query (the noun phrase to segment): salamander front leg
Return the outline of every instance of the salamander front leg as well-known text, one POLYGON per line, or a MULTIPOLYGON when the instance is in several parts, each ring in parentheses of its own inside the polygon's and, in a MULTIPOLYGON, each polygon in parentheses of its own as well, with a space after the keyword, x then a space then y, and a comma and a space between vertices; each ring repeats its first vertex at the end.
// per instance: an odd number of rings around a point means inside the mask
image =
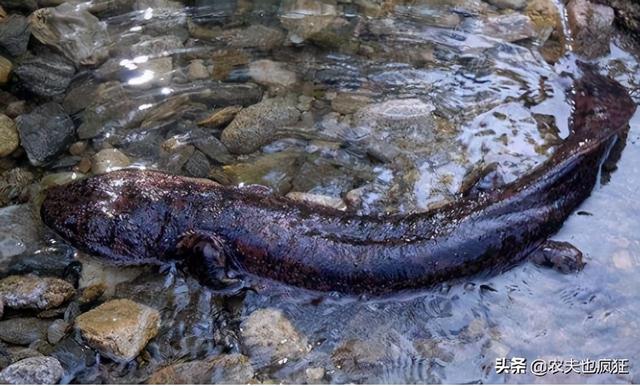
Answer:
POLYGON ((530 255, 530 259, 537 265, 553 268, 565 274, 582 270, 586 264, 583 260, 583 253, 570 243, 550 240, 547 240, 537 249, 530 255))
POLYGON ((244 282, 235 272, 231 271, 228 249, 224 239, 210 232, 192 232, 185 233, 177 246, 178 254, 182 258, 187 270, 203 284, 216 290, 220 290, 226 293, 236 293, 244 288, 244 282))

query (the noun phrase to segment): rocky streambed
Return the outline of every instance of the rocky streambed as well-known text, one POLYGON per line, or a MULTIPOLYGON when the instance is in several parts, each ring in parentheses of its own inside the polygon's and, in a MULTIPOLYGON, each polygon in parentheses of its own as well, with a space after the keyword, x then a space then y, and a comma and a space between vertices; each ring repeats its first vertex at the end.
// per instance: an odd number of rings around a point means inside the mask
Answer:
MULTIPOLYGON (((637 275, 640 263, 638 175, 640 120, 635 116, 620 163, 605 165, 607 181, 566 225, 557 238, 570 240, 584 251, 588 267, 580 274, 564 275, 526 263, 500 276, 475 278, 418 293, 371 299, 312 293, 256 279, 240 294, 203 287, 178 266, 111 268, 69 246, 42 225, 37 212, 42 190, 54 184, 125 167, 143 167, 235 185, 263 184, 277 194, 361 213, 416 213, 448 203, 463 194, 490 190, 512 181, 546 160, 567 134, 572 107, 567 96, 580 61, 589 61, 627 87, 637 101, 640 87, 637 41, 639 10, 628 2, 579 0, 344 0, 179 1, 161 0, 0 0, 0 381, 4 383, 294 383, 535 382, 534 375, 496 374, 495 358, 507 357, 580 359, 616 357, 639 358, 637 275)), ((555 375, 544 378, 560 382, 640 382, 632 362, 630 374, 555 375)))

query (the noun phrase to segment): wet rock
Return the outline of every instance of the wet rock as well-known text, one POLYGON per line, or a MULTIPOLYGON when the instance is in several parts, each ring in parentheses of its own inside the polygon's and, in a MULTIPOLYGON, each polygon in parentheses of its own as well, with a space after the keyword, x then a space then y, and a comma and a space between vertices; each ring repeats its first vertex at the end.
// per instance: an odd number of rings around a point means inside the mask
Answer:
MULTIPOLYGON (((258 85, 251 83, 239 84, 215 82, 195 82, 187 86, 191 96, 192 101, 205 104, 209 107, 216 108, 231 106, 249 106, 257 103, 262 99, 263 91, 258 85)), ((176 89, 176 92, 180 92, 185 89, 173 84, 172 88, 176 89)))
POLYGON ((68 3, 64 3, 54 8, 42 8, 34 12, 29 19, 33 35, 42 43, 56 48, 77 66, 82 65, 96 65, 106 58, 108 54, 107 47, 109 43, 109 37, 105 24, 82 7, 68 3))
POLYGON ((146 345, 158 332, 160 321, 160 314, 152 308, 124 299, 120 299, 107 302, 77 317, 75 323, 76 327, 90 346, 96 349, 103 355, 116 361, 127 362, 135 358, 146 345))
POLYGON ((254 152, 264 145, 272 141, 278 129, 291 125, 297 122, 300 117, 300 113, 295 106, 296 102, 289 98, 284 97, 266 99, 259 103, 244 109, 238 113, 233 121, 226 127, 221 136, 221 140, 230 152, 238 154, 246 154, 254 152))
POLYGON ((23 275, 32 274, 42 276, 63 277, 73 283, 72 272, 79 263, 74 258, 75 251, 73 248, 63 244, 57 244, 57 245, 41 249, 32 254, 22 254, 21 256, 12 258, 3 273, 7 275, 23 275))
POLYGON ((309 351, 307 344, 307 338, 303 335, 294 327, 290 321, 280 310, 271 308, 260 309, 251 313, 247 319, 241 325, 241 334, 244 346, 247 348, 253 361, 262 364, 283 364, 287 361, 299 359, 309 351))
POLYGON ((48 327, 47 334, 47 338, 48 342, 55 345, 62 340, 69 331, 71 326, 65 321, 61 319, 57 319, 48 327))
POLYGON ((15 57, 22 55, 26 52, 31 32, 27 19, 23 15, 14 14, 0 20, 0 47, 3 47, 11 55, 15 57))
POLYGON ((25 275, 23 276, 13 275, 0 280, 0 296, 7 307, 19 309, 23 308, 40 310, 54 308, 60 306, 68 300, 75 294, 75 290, 72 285, 62 279, 47 277, 43 278, 33 275, 25 275))
POLYGON ((203 178, 207 177, 209 173, 210 165, 208 160, 206 156, 200 151, 196 150, 185 164, 184 167, 187 176, 199 178, 203 178))
POLYGON ((553 0, 531 0, 527 5, 525 13, 532 21, 539 40, 542 44, 540 51, 545 60, 550 63, 555 63, 564 55, 565 51, 566 38, 563 25, 562 17, 558 8, 553 0))
POLYGON ((41 246, 42 240, 42 228, 41 221, 35 217, 33 212, 30 206, 25 204, 12 206, 0 209, 0 262, 4 262, 8 258, 19 255, 29 250, 36 250, 41 246))
POLYGON ((6 157, 12 153, 18 148, 19 144, 19 137, 16 124, 13 120, 4 114, 0 114, 0 157, 6 157))
POLYGON ((0 340, 13 344, 26 346, 40 339, 46 339, 48 327, 51 322, 46 320, 29 317, 27 318, 14 318, 0 321, 0 340))
POLYGON ((617 22, 620 25, 636 35, 640 34, 640 3, 624 0, 596 0, 596 2, 602 4, 610 6, 615 10, 617 22))
POLYGON ((63 151, 67 149, 74 139, 75 127, 71 119, 59 104, 50 102, 36 108, 30 113, 19 116, 16 120, 21 141, 22 146, 25 150, 32 165, 39 166, 47 163, 63 151))
POLYGON ((329 2, 304 0, 286 0, 283 5, 283 10, 280 18, 281 24, 289 31, 288 40, 295 44, 299 44, 328 27, 334 20, 337 16, 337 9, 336 5, 329 2))
POLYGON ((530 18, 522 14, 514 13, 514 14, 491 16, 482 21, 480 30, 483 34, 492 38, 503 40, 509 42, 514 42, 535 37, 536 35, 535 27, 530 18))
POLYGON ((490 4, 491 4, 498 8, 503 9, 507 9, 520 10, 524 8, 527 4, 527 0, 484 0, 486 1, 490 4))
POLYGON ((94 155, 93 159, 92 170, 91 168, 93 174, 102 174, 110 171, 119 169, 127 167, 131 163, 129 159, 125 154, 120 151, 116 149, 104 149, 94 155))
POLYGON ((192 60, 189 64, 187 68, 187 76, 191 81, 209 78, 210 74, 207 68, 204 64, 204 60, 197 59, 196 60, 192 60))
POLYGON ((228 165, 223 167, 223 172, 226 179, 218 182, 237 185, 241 184, 250 185, 256 184, 266 186, 271 188, 276 192, 283 195, 291 190, 293 178, 300 165, 300 155, 297 153, 284 153, 266 154, 250 162, 228 165))
POLYGON ((570 243, 548 240, 531 254, 531 258, 534 263, 538 265, 553 268, 565 274, 582 270, 585 265, 583 258, 582 252, 570 243))
POLYGON ((153 373, 147 381, 148 384, 239 384, 245 384, 250 382, 253 377, 254 371, 247 357, 238 354, 216 356, 209 359, 188 362, 171 365, 153 373))
POLYGON ((222 126, 232 121, 238 113, 242 110, 242 106, 231 106, 216 110, 212 114, 196 123, 201 126, 210 127, 214 128, 222 126))
POLYGON ((11 73, 13 69, 13 65, 11 61, 1 56, 0 57, 0 85, 4 85, 9 82, 11 73))
POLYGON ((297 83, 297 77, 295 73, 285 68, 283 63, 276 62, 265 59, 253 62, 249 66, 249 76, 257 83, 266 87, 279 88, 289 88, 293 86, 297 83))
MULTIPOLYGON (((91 76, 79 76, 71 82, 66 93, 62 104, 66 111, 71 115, 75 114, 87 108, 97 97, 97 90, 99 85, 95 79, 91 76)), ((72 154, 76 156, 81 154, 72 154)))
POLYGON ((323 379, 325 375, 325 369, 321 367, 311 367, 306 369, 305 368, 305 373, 307 381, 310 384, 316 384, 323 380, 323 379))
POLYGON ((76 71, 74 66, 65 58, 59 54, 48 51, 44 51, 35 56, 29 53, 20 59, 15 67, 14 72, 20 80, 25 88, 37 95, 44 97, 51 97, 64 93, 76 71))
POLYGON ((161 57, 161 58, 149 60, 138 65, 138 69, 134 73, 127 81, 127 85, 143 89, 148 89, 152 87, 165 87, 171 84, 173 68, 173 61, 171 57, 161 57))
POLYGON ((362 382, 370 377, 375 377, 380 375, 387 363, 394 363, 390 360, 394 357, 399 358, 398 349, 395 345, 391 345, 383 339, 377 339, 375 338, 370 340, 352 339, 345 342, 338 347, 333 353, 331 358, 336 367, 350 376, 362 382))
POLYGON ((289 192, 286 196, 294 200, 307 202, 329 207, 340 210, 346 210, 347 207, 345 203, 341 198, 309 193, 299 192, 289 192))
POLYGON ((114 81, 100 84, 96 91, 95 98, 89 106, 85 109, 82 119, 82 123, 78 129, 78 137, 81 139, 88 139, 93 138, 103 133, 106 133, 124 128, 132 127, 135 123, 141 121, 143 116, 125 90, 121 83, 114 81))
POLYGON ((9 366, 0 372, 0 382, 8 384, 56 384, 62 377, 64 371, 58 360, 52 357, 41 356, 23 359, 9 366))
POLYGON ((339 93, 331 100, 331 106, 333 110, 342 114, 351 114, 355 113, 362 108, 372 103, 371 98, 365 95, 362 95, 350 93, 339 93))
POLYGON ((615 17, 613 9, 607 6, 592 3, 587 0, 571 0, 567 6, 567 11, 569 26, 574 39, 573 49, 579 54, 589 59, 593 59, 605 55, 609 52, 609 48, 614 18, 615 17))
POLYGON ((64 338, 54 346, 49 355, 57 359, 65 370, 66 376, 69 380, 75 378, 75 376, 96 363, 97 353, 89 347, 69 335, 64 338))
POLYGON ((263 51, 269 51, 279 46, 284 38, 284 33, 278 29, 258 24, 254 24, 246 28, 224 31, 220 39, 226 42, 230 47, 237 48, 251 48, 263 51))

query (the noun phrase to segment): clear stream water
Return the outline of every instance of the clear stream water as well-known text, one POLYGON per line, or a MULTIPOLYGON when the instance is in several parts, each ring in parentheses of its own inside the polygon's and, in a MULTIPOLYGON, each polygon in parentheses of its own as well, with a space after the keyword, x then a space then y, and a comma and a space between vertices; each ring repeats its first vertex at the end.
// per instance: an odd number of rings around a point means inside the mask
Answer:
MULTIPOLYGON (((518 12, 501 11, 475 0, 452 0, 378 3, 365 1, 311 2, 237 1, 183 3, 163 1, 111 2, 75 2, 75 8, 93 10, 107 29, 110 63, 83 70, 68 90, 66 98, 83 98, 69 92, 91 78, 90 93, 100 83, 115 82, 121 93, 84 108, 96 110, 92 118, 80 110, 71 115, 79 126, 94 118, 99 124, 79 158, 86 158, 104 148, 119 148, 131 165, 211 178, 227 184, 267 184, 279 194, 299 191, 343 199, 355 210, 365 213, 421 211, 456 198, 474 170, 493 167, 483 182, 487 188, 514 180, 545 160, 567 133, 571 107, 567 99, 577 59, 566 40, 567 52, 551 65, 540 53, 539 36, 524 24, 518 12), (230 154, 217 146, 210 154, 195 145, 203 136, 219 138, 226 124, 212 128, 196 124, 220 107, 256 104, 262 98, 280 98, 297 111, 298 119, 278 121, 272 137, 246 154, 230 154), (238 86, 257 83, 260 97, 239 96, 238 86), (225 87, 235 87, 236 96, 207 96, 225 87)), ((618 168, 567 221, 554 239, 569 241, 583 251, 587 265, 581 273, 564 274, 526 262, 500 274, 442 285, 435 289, 379 299, 345 297, 339 294, 314 294, 262 280, 253 280, 254 291, 231 297, 220 297, 173 267, 120 269, 104 267, 79 253, 84 268, 80 286, 105 281, 111 286, 104 297, 128 297, 162 311, 162 330, 137 361, 122 365, 101 359, 62 379, 77 382, 142 382, 154 371, 168 364, 230 352, 247 353, 255 371, 254 380, 268 382, 310 382, 308 368, 325 374, 315 382, 427 383, 617 383, 640 382, 640 307, 638 275, 640 271, 640 112, 634 118, 618 168), (283 357, 274 363, 244 347, 240 325, 255 309, 278 308, 307 340, 309 352, 296 358, 283 357), (630 375, 576 375, 496 374, 495 361, 502 358, 570 360, 617 358, 630 360, 630 375)), ((604 72, 621 81, 639 101, 640 69, 636 48, 625 36, 614 36, 610 54, 596 61, 604 72)), ((65 153, 54 163, 39 169, 37 176, 83 169, 78 159, 65 153)), ((272 124, 270 114, 260 112, 248 118, 239 141, 255 140, 254 129, 272 124)), ((61 244, 47 234, 36 244, 61 244)))

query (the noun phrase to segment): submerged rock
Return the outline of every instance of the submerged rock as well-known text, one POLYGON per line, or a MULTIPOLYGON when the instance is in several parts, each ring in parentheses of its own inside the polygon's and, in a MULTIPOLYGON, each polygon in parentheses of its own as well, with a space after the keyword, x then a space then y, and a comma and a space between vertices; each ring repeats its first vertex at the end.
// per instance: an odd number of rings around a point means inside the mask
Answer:
POLYGON ((291 87, 297 83, 297 75, 292 71, 286 69, 283 63, 276 62, 264 59, 253 62, 249 64, 249 76, 257 83, 264 86, 278 88, 287 88, 291 87))
POLYGON ((75 127, 71 119, 64 110, 62 106, 56 103, 51 102, 38 107, 28 114, 21 115, 16 119, 22 145, 25 150, 32 165, 37 166, 45 164, 66 149, 73 141, 75 133, 75 127))
POLYGON ((5 262, 5 259, 22 254, 27 251, 32 251, 38 249, 42 243, 42 223, 34 214, 29 205, 24 204, 7 207, 0 209, 0 262, 5 262))
MULTIPOLYGON (((10 79, 10 76, 13 70, 13 63, 8 59, 4 57, 0 56, 0 85, 4 85, 8 83, 10 79)), ((8 114, 10 114, 10 110, 8 105, 6 110, 8 114)))
POLYGON ((545 60, 550 63, 555 63, 564 55, 566 42, 562 18, 560 11, 553 0, 532 0, 527 5, 525 13, 533 22, 534 28, 542 45, 540 51, 545 60))
POLYGON ((61 279, 48 277, 43 278, 33 275, 25 275, 23 276, 13 275, 0 280, 0 298, 3 300, 6 307, 21 309, 23 308, 40 310, 54 308, 60 306, 68 300, 75 294, 75 290, 71 284, 61 279))
POLYGON ((14 72, 21 81, 24 87, 35 94, 44 97, 53 97, 63 93, 69 85, 76 71, 75 66, 62 56, 50 51, 43 51, 34 56, 29 52, 17 62, 14 72))
POLYGON ((26 52, 31 32, 27 19, 23 15, 14 14, 0 20, 0 46, 4 48, 11 55, 15 57, 22 55, 26 52))
POLYGON ((282 97, 266 99, 255 105, 247 107, 238 113, 235 118, 225 129, 222 133, 221 138, 222 143, 233 153, 240 154, 246 154, 254 152, 264 145, 272 141, 275 135, 278 130, 287 126, 292 125, 298 121, 300 117, 300 112, 295 106, 297 102, 290 98, 282 97))
POLYGON ((589 59, 594 59, 609 53, 611 35, 613 31, 614 13, 613 9, 607 6, 598 4, 594 4, 586 0, 571 0, 567 6, 568 21, 574 40, 573 48, 578 53, 589 59))
POLYGON ((18 148, 19 144, 19 137, 16 124, 13 120, 4 114, 0 114, 0 157, 6 157, 12 153, 18 148))
POLYGON ((93 174, 102 174, 111 171, 123 168, 129 166, 131 162, 127 156, 119 150, 115 149, 104 149, 93 156, 92 170, 91 168, 93 174))
POLYGON ((220 182, 227 184, 261 185, 271 188, 279 194, 285 194, 291 190, 293 179, 300 165, 300 154, 293 152, 281 152, 283 153, 266 154, 257 158, 254 161, 224 166, 222 170, 224 174, 225 180, 220 182))
POLYGON ((17 362, 9 366, 0 372, 0 382, 8 384, 56 384, 62 377, 64 372, 60 363, 56 358, 44 356, 37 356, 24 359, 17 362))
POLYGON ((254 374, 254 370, 246 356, 238 354, 233 354, 229 355, 220 355, 207 359, 174 364, 159 370, 152 374, 147 381, 148 384, 245 384, 250 382, 254 374))
POLYGON ((503 9, 507 9, 520 10, 524 8, 527 4, 527 0, 484 0, 489 3, 493 5, 498 8, 503 9))
POLYGON ((48 328, 51 322, 47 320, 44 320, 31 317, 25 318, 14 318, 0 321, 0 340, 13 344, 26 346, 40 339, 46 339, 48 328))
POLYGON ((66 2, 54 8, 42 8, 34 12, 29 19, 33 35, 44 44, 54 47, 61 52, 77 66, 82 65, 96 65, 108 56, 107 46, 109 41, 106 25, 82 7, 66 2))
POLYGON ((77 317, 75 321, 75 325, 89 345, 97 350, 103 355, 116 361, 127 362, 135 358, 146 345, 158 332, 160 321, 160 314, 156 310, 141 304, 125 299, 118 299, 109 301, 77 317))
POLYGON ((253 361, 261 365, 278 364, 283 364, 290 360, 295 360, 299 359, 306 354, 309 350, 307 338, 303 335, 293 326, 291 322, 280 310, 271 308, 260 309, 251 313, 247 319, 241 324, 241 334, 244 346, 246 347, 253 361))
POLYGON ((292 199, 299 201, 303 201, 320 205, 329 207, 340 210, 346 210, 347 207, 345 203, 341 198, 324 195, 300 192, 289 192, 286 196, 292 199))

